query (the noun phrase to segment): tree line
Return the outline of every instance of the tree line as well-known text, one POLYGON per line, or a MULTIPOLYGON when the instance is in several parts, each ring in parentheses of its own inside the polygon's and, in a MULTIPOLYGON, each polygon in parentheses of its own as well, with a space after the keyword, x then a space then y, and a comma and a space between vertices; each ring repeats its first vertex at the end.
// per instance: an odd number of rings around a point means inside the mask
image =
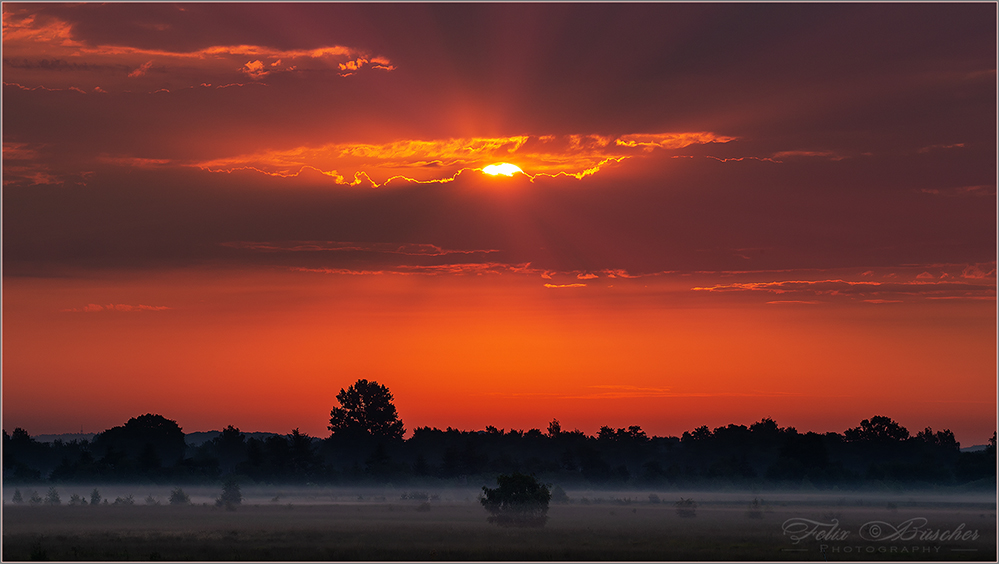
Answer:
POLYGON ((497 474, 534 474, 543 481, 567 486, 750 487, 860 487, 877 484, 994 486, 996 473, 996 435, 982 452, 962 452, 951 431, 926 428, 914 435, 889 417, 875 416, 841 433, 802 433, 766 418, 748 426, 731 424, 713 429, 702 426, 678 436, 649 436, 638 426, 619 428, 603 427, 594 435, 565 430, 553 419, 546 430, 504 430, 491 426, 475 431, 418 427, 407 440, 387 386, 361 379, 337 395, 338 406, 330 411, 329 438, 313 438, 297 430, 264 438, 248 437, 231 424, 212 440, 196 446, 186 444, 185 435, 176 422, 156 414, 141 415, 86 440, 38 442, 21 428, 3 432, 3 479, 5 483, 69 483, 126 482, 213 484, 235 477, 244 482, 302 484, 471 484, 492 482, 497 474))

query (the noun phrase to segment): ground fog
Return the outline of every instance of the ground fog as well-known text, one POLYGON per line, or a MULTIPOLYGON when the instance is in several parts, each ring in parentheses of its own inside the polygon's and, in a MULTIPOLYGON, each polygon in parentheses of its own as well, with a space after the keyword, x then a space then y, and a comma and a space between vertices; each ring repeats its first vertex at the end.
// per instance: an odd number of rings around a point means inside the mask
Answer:
POLYGON ((231 510, 215 505, 221 487, 184 487, 192 503, 172 506, 168 501, 172 488, 155 486, 93 485, 57 487, 61 504, 29 504, 29 491, 45 499, 50 487, 18 487, 25 503, 12 503, 14 488, 3 488, 3 560, 109 560, 713 560, 996 560, 996 502, 992 493, 888 492, 750 492, 567 490, 563 503, 552 503, 545 527, 532 529, 501 528, 486 522, 487 513, 478 501, 480 490, 470 488, 352 488, 257 486, 241 488, 243 503, 231 510), (88 499, 95 486, 109 503, 96 506, 67 504, 73 493, 88 499), (113 503, 130 495, 135 504, 113 503))

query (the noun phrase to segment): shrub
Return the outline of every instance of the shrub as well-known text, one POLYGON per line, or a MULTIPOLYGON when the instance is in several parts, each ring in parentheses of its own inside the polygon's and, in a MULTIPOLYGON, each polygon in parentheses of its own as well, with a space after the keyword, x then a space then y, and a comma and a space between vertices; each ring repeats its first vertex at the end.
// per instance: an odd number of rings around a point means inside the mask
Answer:
POLYGON ((222 494, 216 500, 216 506, 223 507, 231 511, 235 510, 237 506, 241 504, 242 498, 238 482, 235 478, 231 477, 224 482, 222 494))
POLYGON ((15 489, 15 491, 12 498, 12 502, 16 504, 23 504, 24 501, 21 493, 19 489, 15 489))
POLYGON ((72 494, 68 503, 72 506, 81 505, 87 505, 86 499, 77 494, 72 494))
POLYGON ((654 493, 650 493, 648 497, 649 501, 649 503, 656 504, 657 504, 661 503, 661 499, 658 495, 654 493))
POLYGON ((169 503, 172 505, 186 505, 190 504, 190 497, 179 487, 171 492, 169 499, 169 503))
POLYGON ((32 505, 39 505, 44 501, 41 497, 37 492, 32 490, 30 493, 29 502, 32 505))
POLYGON ((61 499, 57 490, 53 485, 49 490, 46 496, 45 501, 46 505, 61 505, 61 499))
POLYGON ((95 488, 91 493, 90 500, 90 505, 97 505, 101 503, 102 498, 99 490, 95 488))
POLYGON ((150 494, 145 500, 146 505, 160 505, 159 501, 150 494))
POLYGON ((416 511, 423 512, 427 512, 431 510, 431 505, 429 502, 425 501, 421 503, 416 507, 416 511))
POLYGON ((118 496, 115 500, 112 505, 130 506, 134 505, 134 498, 132 494, 128 494, 128 495, 124 497, 118 496))
POLYGON ((685 499, 681 497, 675 504, 677 515, 682 518, 692 518, 696 516, 696 510, 697 504, 692 498, 688 499, 685 499))
POLYGON ((557 503, 562 504, 566 504, 570 502, 570 499, 564 490, 560 486, 556 485, 552 490, 551 495, 551 501, 557 503))
POLYGON ((487 521, 502 526, 525 527, 542 527, 548 520, 547 514, 549 503, 552 497, 549 486, 541 483, 532 475, 515 473, 510 475, 498 475, 497 480, 498 488, 490 488, 483 486, 484 495, 481 499, 481 503, 491 514, 487 521))

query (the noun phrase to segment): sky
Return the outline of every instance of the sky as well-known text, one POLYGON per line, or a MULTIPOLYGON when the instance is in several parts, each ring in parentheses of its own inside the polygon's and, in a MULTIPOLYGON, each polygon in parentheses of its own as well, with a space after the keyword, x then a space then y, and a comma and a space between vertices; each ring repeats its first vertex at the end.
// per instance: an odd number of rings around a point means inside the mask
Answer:
POLYGON ((408 432, 417 427, 544 429, 552 419, 585 432, 636 425, 657 436, 770 418, 800 431, 841 432, 874 415, 888 415, 912 431, 950 428, 964 445, 984 443, 996 429, 996 7, 995 3, 803 4, 277 4, 267 3, 99 4, 3 3, 3 427, 32 433, 99 432, 146 412, 165 415, 189 433, 234 425, 245 431, 303 432, 324 438, 336 393, 362 377, 388 386, 408 432))

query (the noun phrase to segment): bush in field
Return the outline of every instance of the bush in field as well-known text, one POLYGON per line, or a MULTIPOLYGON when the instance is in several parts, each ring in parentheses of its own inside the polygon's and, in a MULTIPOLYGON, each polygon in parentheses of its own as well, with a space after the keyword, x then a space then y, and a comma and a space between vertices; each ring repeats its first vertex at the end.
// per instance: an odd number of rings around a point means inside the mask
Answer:
POLYGON ((169 499, 169 503, 172 505, 186 505, 190 504, 190 497, 179 487, 174 490, 172 490, 169 499))
POLYGON ((557 503, 562 504, 566 504, 570 502, 570 498, 569 497, 564 490, 564 489, 557 485, 555 485, 551 492, 551 501, 557 503))
POLYGON ((658 495, 654 493, 650 493, 648 497, 649 501, 649 503, 656 504, 657 504, 661 503, 661 499, 658 495))
POLYGON ((160 502, 150 494, 145 500, 146 505, 160 505, 160 502))
POLYGON ((525 527, 542 527, 548 520, 547 512, 552 495, 547 485, 541 483, 532 475, 516 473, 509 475, 499 475, 497 478, 498 488, 482 487, 484 494, 480 502, 491 514, 487 521, 502 526, 525 527))
POLYGON ((15 491, 12 498, 12 502, 16 504, 22 504, 24 501, 21 493, 19 489, 15 489, 15 491))
POLYGON ((431 504, 427 501, 425 501, 421 503, 416 507, 416 511, 423 512, 427 512, 431 510, 431 504))
POLYGON ((40 505, 43 501, 42 497, 35 491, 32 490, 30 493, 29 502, 32 505, 40 505))
POLYGON ((57 490, 53 485, 49 490, 46 496, 45 501, 46 505, 61 505, 61 499, 57 490))
POLYGON ((87 505, 86 499, 77 494, 72 494, 68 503, 72 506, 81 505, 87 505))
POLYGON ((682 518, 691 518, 696 517, 696 510, 697 504, 692 498, 686 499, 681 497, 675 504, 677 515, 682 518))
POLYGON ((134 505, 134 498, 132 494, 128 494, 128 495, 124 497, 118 496, 113 503, 113 505, 119 506, 130 506, 134 505))
POLYGON ((216 500, 216 506, 223 507, 230 511, 235 510, 237 506, 241 504, 242 498, 238 482, 235 478, 231 477, 224 482, 222 494, 216 500))
POLYGON ((99 490, 95 488, 91 493, 90 498, 90 505, 97 505, 101 503, 102 498, 99 490))

